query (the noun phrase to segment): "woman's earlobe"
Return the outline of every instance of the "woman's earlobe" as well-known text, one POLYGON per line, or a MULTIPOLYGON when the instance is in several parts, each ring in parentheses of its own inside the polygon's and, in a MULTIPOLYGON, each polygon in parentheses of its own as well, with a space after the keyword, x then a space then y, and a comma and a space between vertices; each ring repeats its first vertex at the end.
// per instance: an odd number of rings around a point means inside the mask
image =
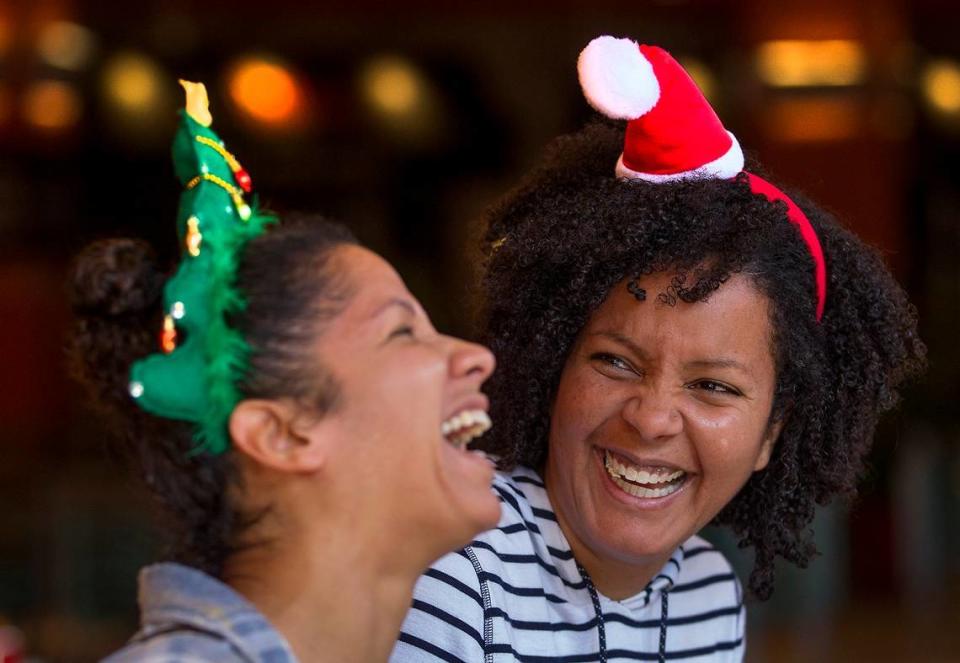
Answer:
POLYGON ((247 399, 237 404, 229 420, 229 431, 235 448, 262 466, 285 472, 312 472, 320 469, 324 464, 327 454, 322 436, 311 435, 302 425, 302 416, 292 404, 268 399, 247 399))

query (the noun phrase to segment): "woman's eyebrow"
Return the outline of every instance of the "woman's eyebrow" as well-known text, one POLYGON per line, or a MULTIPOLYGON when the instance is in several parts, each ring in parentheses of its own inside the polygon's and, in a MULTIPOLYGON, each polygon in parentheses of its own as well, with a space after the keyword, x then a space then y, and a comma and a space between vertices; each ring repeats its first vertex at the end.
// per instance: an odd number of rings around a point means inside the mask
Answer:
POLYGON ((602 330, 590 333, 591 336, 600 336, 611 340, 626 347, 633 354, 644 361, 649 358, 649 354, 644 350, 632 339, 618 332, 609 330, 602 330))
POLYGON ((684 364, 688 368, 723 368, 736 370, 752 378, 753 374, 746 365, 732 358, 724 357, 696 360, 684 364))
POLYGON ((371 319, 375 318, 381 315, 392 307, 397 306, 403 309, 412 316, 415 317, 417 312, 416 307, 408 300, 399 297, 395 297, 388 300, 376 308, 370 316, 371 319))

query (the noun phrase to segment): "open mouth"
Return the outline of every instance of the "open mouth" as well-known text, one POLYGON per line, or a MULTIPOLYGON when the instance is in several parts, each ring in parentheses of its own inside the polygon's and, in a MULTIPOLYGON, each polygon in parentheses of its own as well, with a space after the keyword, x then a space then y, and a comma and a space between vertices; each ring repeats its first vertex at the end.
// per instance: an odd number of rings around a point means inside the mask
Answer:
POLYGON ((643 498, 662 498, 677 492, 683 485, 687 477, 686 472, 672 468, 636 465, 606 450, 604 450, 604 465, 607 472, 615 484, 625 492, 633 496, 643 498))
POLYGON ((456 448, 465 449, 468 443, 484 434, 493 425, 489 416, 484 410, 477 409, 462 411, 452 416, 441 424, 441 432, 445 439, 456 448))

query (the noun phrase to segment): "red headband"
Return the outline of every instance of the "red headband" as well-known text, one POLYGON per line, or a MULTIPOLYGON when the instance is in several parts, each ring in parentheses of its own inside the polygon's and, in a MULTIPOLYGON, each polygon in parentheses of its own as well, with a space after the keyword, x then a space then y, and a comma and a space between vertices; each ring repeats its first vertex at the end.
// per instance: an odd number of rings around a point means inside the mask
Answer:
POLYGON ((826 265, 821 245, 815 230, 804 212, 796 205, 792 199, 774 185, 762 178, 749 172, 743 171, 747 177, 752 193, 762 195, 772 202, 780 200, 786 204, 788 218, 799 230, 804 241, 814 262, 816 293, 817 297, 816 320, 820 323, 824 311, 827 285, 826 280, 826 265))
POLYGON ((659 47, 638 44, 631 40, 604 36, 593 40, 582 52, 578 61, 579 78, 586 98, 593 107, 610 118, 628 120, 623 153, 615 166, 618 177, 660 183, 699 177, 731 179, 744 171, 752 192, 771 201, 783 201, 786 205, 789 220, 798 228, 813 260, 817 301, 816 321, 822 320, 826 296, 826 267, 821 244, 808 218, 786 194, 765 180, 743 170, 744 160, 740 145, 733 134, 725 130, 713 109, 687 73, 671 55, 659 47))

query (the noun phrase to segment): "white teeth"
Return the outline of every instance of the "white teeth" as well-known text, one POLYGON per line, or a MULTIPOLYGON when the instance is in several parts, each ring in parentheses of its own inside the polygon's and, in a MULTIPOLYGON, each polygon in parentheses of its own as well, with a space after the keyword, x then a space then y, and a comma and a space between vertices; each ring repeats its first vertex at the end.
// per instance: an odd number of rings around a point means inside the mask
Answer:
POLYGON ((623 462, 608 451, 605 454, 605 467, 615 484, 629 494, 639 497, 650 498, 663 497, 677 491, 683 484, 683 480, 677 481, 685 476, 685 472, 679 470, 671 471, 666 468, 657 468, 652 471, 638 469, 623 462), (654 488, 648 488, 637 484, 655 485, 660 484, 664 485, 654 488))
POLYGON ((675 492, 680 489, 682 483, 673 484, 660 488, 652 489, 648 489, 629 482, 613 475, 612 479, 616 485, 629 494, 637 497, 646 498, 655 498, 664 497, 675 492))
POLYGON ((441 424, 441 434, 457 447, 465 447, 467 443, 485 433, 493 425, 487 413, 482 410, 467 410, 453 416, 441 424))

